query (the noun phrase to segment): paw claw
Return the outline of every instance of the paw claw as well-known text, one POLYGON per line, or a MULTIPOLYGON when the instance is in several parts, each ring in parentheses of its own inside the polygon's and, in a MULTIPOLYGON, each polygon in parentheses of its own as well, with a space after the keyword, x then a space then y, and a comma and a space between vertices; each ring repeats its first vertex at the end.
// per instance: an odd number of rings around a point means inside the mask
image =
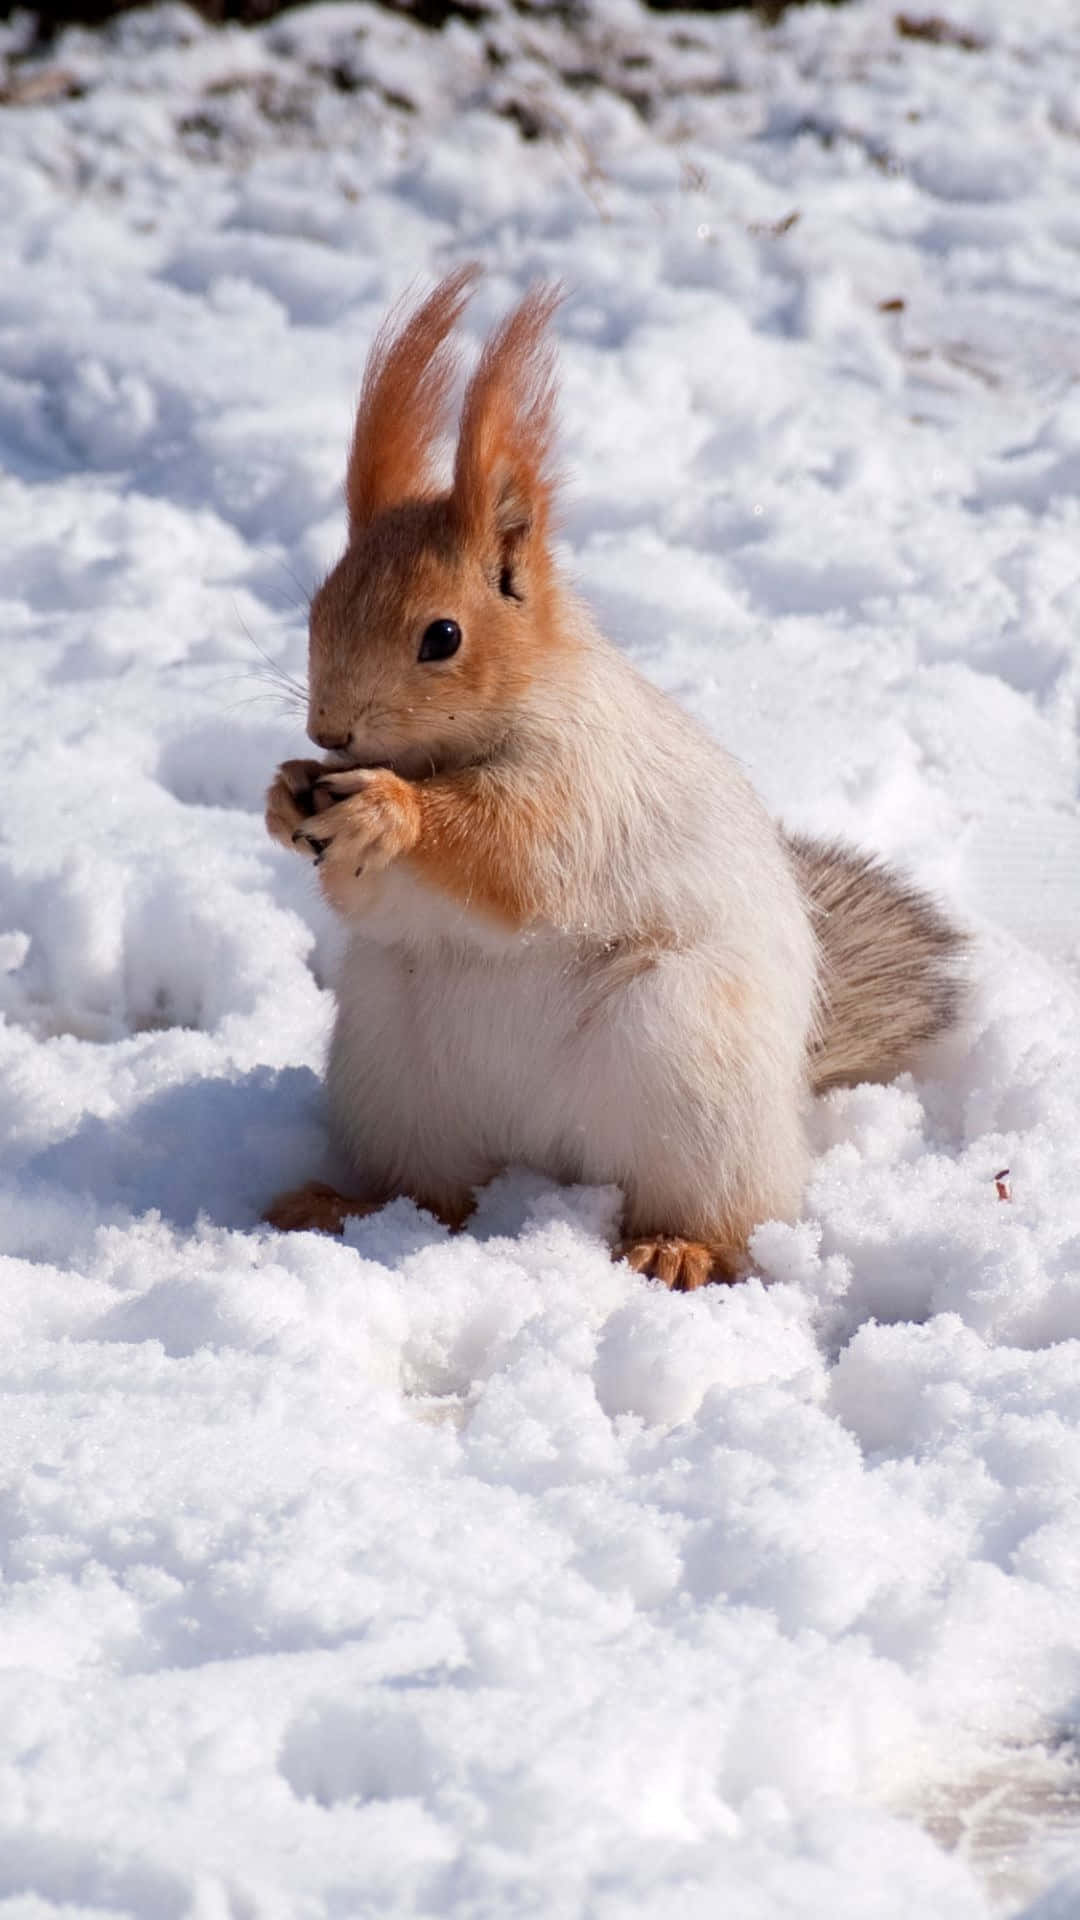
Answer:
POLYGON ((313 857, 314 863, 317 867, 324 859, 330 843, 329 839, 315 835, 303 829, 297 829, 292 836, 292 844, 299 849, 307 849, 313 857))

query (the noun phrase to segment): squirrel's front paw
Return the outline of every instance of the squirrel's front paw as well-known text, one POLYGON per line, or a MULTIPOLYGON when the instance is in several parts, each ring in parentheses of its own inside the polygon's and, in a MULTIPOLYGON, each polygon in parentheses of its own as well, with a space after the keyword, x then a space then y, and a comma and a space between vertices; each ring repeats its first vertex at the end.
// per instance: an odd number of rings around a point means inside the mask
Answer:
POLYGON ((414 847, 420 836, 421 808, 414 786, 387 768, 358 768, 329 774, 323 769, 313 791, 318 812, 298 825, 292 835, 293 844, 310 853, 320 867, 324 890, 334 905, 346 906, 350 883, 369 873, 381 870, 414 847))
POLYGON ((283 845, 297 847, 299 851, 310 852, 308 848, 300 848, 297 839, 298 830, 319 811, 322 804, 330 804, 320 800, 317 784, 327 772, 325 765, 315 761, 297 759, 281 764, 266 797, 265 823, 269 835, 283 845))

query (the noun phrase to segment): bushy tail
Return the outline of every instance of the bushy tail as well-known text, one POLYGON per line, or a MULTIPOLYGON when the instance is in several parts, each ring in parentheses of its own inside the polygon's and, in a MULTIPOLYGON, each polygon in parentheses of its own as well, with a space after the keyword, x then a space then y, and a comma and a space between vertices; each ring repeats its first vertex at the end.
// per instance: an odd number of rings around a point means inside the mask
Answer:
POLYGON ((966 991, 963 963, 969 939, 950 923, 930 899, 873 858, 839 845, 786 835, 786 842, 810 910, 822 957, 822 1005, 819 1034, 811 1052, 810 1077, 815 1093, 838 1085, 887 1080, 910 1065, 921 1046, 945 1034, 959 1019, 966 991))

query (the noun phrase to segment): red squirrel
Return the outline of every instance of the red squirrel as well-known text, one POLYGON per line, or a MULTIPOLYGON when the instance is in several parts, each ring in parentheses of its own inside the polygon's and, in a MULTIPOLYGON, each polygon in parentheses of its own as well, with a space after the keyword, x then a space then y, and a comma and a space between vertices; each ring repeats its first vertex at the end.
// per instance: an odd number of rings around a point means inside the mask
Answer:
POLYGON ((683 1291, 745 1272, 748 1237, 757 1222, 797 1215, 808 1165, 806 1113, 812 1093, 840 1083, 889 1078, 958 1019, 965 939, 928 899, 864 854, 783 834, 726 751, 609 643, 559 572, 551 547, 555 381, 549 326, 558 295, 534 289, 492 334, 465 392, 449 489, 433 459, 449 420, 456 362, 449 342, 474 276, 459 269, 403 320, 390 316, 368 360, 347 469, 348 547, 311 602, 309 735, 328 758, 285 762, 268 792, 269 833, 315 863, 324 896, 349 927, 326 1080, 334 1135, 353 1171, 352 1196, 314 1182, 278 1199, 265 1216, 275 1226, 340 1231, 345 1218, 405 1193, 455 1226, 467 1219, 476 1189, 507 1164, 525 1164, 561 1181, 616 1184, 626 1197, 621 1252, 638 1271, 683 1291))

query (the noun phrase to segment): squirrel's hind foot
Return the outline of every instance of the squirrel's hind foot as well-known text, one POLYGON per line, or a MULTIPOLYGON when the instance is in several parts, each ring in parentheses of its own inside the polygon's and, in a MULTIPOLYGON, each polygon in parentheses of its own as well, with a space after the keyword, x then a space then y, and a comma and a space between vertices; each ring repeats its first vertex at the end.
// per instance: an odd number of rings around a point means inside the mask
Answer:
POLYGON ((748 1265, 745 1253, 725 1243, 693 1241, 670 1235, 651 1235, 624 1240, 615 1249, 615 1258, 624 1258, 635 1271, 646 1277, 658 1279, 672 1291, 692 1291, 711 1283, 733 1284, 746 1277, 748 1265))
POLYGON ((350 1217, 361 1217, 374 1211, 382 1202, 367 1202, 345 1196, 327 1184, 313 1179, 301 1187, 279 1195, 265 1211, 262 1217, 266 1223, 282 1232, 315 1231, 338 1235, 343 1232, 345 1220, 350 1217))
MULTIPOLYGON (((347 1219, 367 1216, 387 1204, 387 1196, 373 1200, 362 1200, 344 1195, 324 1182, 313 1180, 303 1186, 280 1194, 262 1214, 263 1221, 281 1232, 314 1231, 340 1235, 347 1219)), ((453 1232, 460 1231, 476 1205, 472 1195, 464 1195, 457 1199, 435 1201, 422 1195, 411 1195, 417 1206, 433 1215, 453 1232)))

